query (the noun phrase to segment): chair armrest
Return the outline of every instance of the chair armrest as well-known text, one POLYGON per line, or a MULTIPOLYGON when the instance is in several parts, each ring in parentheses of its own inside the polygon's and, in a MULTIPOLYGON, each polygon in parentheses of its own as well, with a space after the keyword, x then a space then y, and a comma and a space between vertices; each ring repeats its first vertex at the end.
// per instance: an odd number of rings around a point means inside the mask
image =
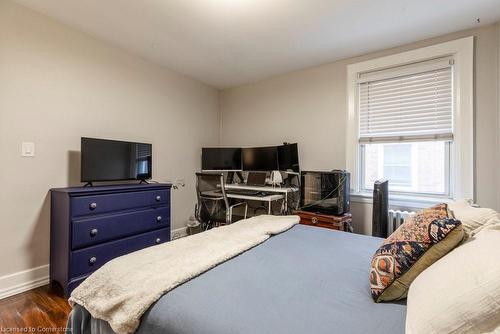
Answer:
POLYGON ((245 202, 241 202, 234 204, 229 207, 232 208, 242 205, 248 206, 249 205, 245 202))
POLYGON ((248 204, 247 202, 240 202, 235 204, 234 204, 229 207, 228 214, 226 217, 226 220, 228 224, 232 223, 233 209, 234 208, 238 206, 244 205, 244 219, 246 219, 247 218, 248 204))

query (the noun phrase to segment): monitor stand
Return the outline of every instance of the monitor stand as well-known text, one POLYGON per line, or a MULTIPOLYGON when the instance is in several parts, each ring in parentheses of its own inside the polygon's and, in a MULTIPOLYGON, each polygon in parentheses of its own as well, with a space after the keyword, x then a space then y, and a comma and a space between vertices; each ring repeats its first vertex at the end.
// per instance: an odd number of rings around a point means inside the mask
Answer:
POLYGON ((228 174, 226 182, 227 184, 231 184, 235 183, 235 176, 237 176, 240 181, 243 182, 244 180, 242 173, 238 171, 237 172, 231 171, 227 173, 228 174))
POLYGON ((93 185, 93 183, 91 182, 87 182, 86 185, 85 183, 83 187, 92 187, 93 185))
POLYGON ((144 184, 142 183, 146 184, 150 184, 149 183, 147 180, 141 179, 139 183, 140 184, 144 184))

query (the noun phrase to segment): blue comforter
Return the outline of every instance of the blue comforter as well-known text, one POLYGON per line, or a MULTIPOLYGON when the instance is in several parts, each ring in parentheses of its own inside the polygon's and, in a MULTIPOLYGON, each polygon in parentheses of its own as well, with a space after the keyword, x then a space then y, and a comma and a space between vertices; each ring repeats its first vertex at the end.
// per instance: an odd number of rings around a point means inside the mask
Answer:
MULTIPOLYGON (((374 303, 370 295, 368 276, 371 257, 381 243, 381 239, 319 228, 298 225, 286 232, 271 238, 262 244, 222 264, 167 293, 146 312, 137 333, 142 334, 162 333, 169 334, 191 334, 195 333, 212 334, 300 333, 393 334, 404 333, 406 306, 402 303, 374 303)), ((85 333, 110 334, 112 330, 106 322, 92 318, 84 308, 76 305, 67 323, 73 334, 85 333)))

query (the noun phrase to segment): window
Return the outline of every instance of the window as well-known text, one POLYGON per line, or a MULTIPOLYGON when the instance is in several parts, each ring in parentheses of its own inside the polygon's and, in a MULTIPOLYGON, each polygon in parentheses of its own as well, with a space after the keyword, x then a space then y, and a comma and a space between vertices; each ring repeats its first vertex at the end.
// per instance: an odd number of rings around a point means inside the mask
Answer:
POLYGON ((403 193, 415 193, 440 196, 450 196, 449 180, 450 176, 450 152, 451 142, 438 141, 380 144, 363 144, 360 148, 362 177, 361 182, 361 191, 373 191, 373 183, 379 179, 388 179, 391 191, 403 193))
POLYGON ((451 197, 447 180, 450 176, 448 147, 453 141, 453 128, 452 124, 453 108, 452 76, 453 70, 453 58, 445 58, 372 72, 360 74, 358 78, 358 97, 359 129, 361 184, 361 191, 371 190, 374 181, 381 178, 388 179, 390 190, 394 192, 429 194, 451 197))
POLYGON ((381 147, 383 151, 383 173, 382 177, 389 179, 393 185, 400 187, 411 187, 412 181, 412 175, 411 171, 412 163, 412 144, 388 144, 381 147))
POLYGON ((473 196, 472 104, 472 37, 458 40, 348 66, 349 96, 348 141, 347 166, 352 175, 353 193, 372 192, 375 179, 389 179, 389 188, 392 195, 443 197, 448 198, 473 196))

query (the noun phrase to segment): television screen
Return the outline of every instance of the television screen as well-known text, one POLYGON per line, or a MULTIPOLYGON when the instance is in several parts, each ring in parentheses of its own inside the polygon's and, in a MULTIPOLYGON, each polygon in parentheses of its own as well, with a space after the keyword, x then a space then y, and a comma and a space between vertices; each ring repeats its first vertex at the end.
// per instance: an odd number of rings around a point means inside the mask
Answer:
POLYGON ((152 144, 139 143, 81 137, 81 182, 106 181, 129 180, 143 180, 150 179, 152 175, 152 144))
POLYGON ((277 147, 273 146, 273 147, 244 148, 242 149, 243 171, 271 171, 278 170, 278 152, 277 147))
POLYGON ((241 148, 202 148, 202 170, 209 171, 215 170, 236 171, 241 171, 241 148))
POLYGON ((299 172, 299 167, 298 146, 296 142, 292 144, 285 144, 278 147, 278 158, 279 170, 285 171, 289 170, 293 170, 295 172, 299 172))

